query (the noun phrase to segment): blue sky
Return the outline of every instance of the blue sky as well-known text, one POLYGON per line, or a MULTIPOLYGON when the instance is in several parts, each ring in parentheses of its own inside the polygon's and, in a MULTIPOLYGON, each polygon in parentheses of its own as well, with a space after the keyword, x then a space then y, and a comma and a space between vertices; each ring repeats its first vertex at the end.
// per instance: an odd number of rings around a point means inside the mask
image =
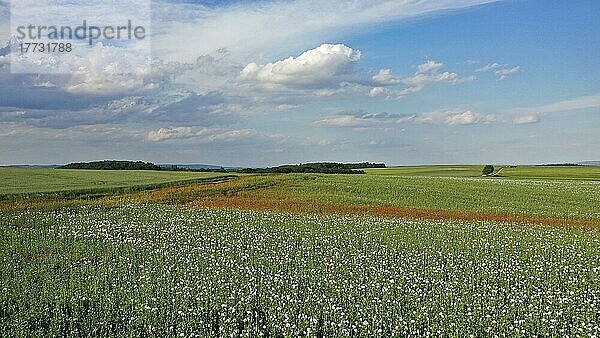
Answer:
MULTIPOLYGON (((0 56, 0 164, 31 163, 57 163, 105 159, 130 159, 169 163, 210 163, 241 166, 257 166, 314 161, 381 161, 391 164, 486 163, 515 164, 600 160, 600 153, 595 146, 600 140, 600 24, 597 19, 600 3, 596 1, 490 1, 486 0, 400 1, 382 0, 350 1, 153 1, 152 39, 154 62, 151 74, 124 74, 88 73, 80 75, 9 74, 9 56, 0 56)), ((0 39, 10 40, 6 3, 0 0, 0 39)))

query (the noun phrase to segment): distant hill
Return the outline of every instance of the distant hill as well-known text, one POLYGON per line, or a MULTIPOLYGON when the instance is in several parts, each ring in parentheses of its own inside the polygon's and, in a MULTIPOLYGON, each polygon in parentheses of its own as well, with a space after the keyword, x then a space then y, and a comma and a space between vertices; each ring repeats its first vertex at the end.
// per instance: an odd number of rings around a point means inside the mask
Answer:
POLYGON ((582 165, 593 166, 600 166, 600 161, 585 161, 584 162, 580 162, 578 163, 582 165))
POLYGON ((41 168, 50 169, 59 167, 62 165, 51 164, 53 165, 41 165, 29 164, 26 164, 22 165, 8 165, 4 167, 21 168, 41 168))

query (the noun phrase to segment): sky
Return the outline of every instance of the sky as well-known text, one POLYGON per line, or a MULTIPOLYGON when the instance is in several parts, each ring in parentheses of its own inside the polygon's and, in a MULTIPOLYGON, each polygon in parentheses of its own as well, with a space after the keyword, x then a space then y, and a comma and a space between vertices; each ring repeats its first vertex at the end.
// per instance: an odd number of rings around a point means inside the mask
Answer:
MULTIPOLYGON (((232 166, 261 166, 319 161, 384 162, 389 165, 481 163, 508 164, 556 163, 600 160, 600 26, 600 2, 589 0, 560 1, 548 0, 348 0, 340 1, 312 0, 230 1, 152 0, 152 68, 139 73, 118 73, 112 69, 87 67, 101 61, 115 45, 90 48, 83 70, 76 74, 13 74, 10 70, 10 49, 0 49, 0 164, 49 164, 110 159, 144 160, 159 163, 199 163, 232 166)), ((0 0, 0 47, 11 40, 9 4, 0 0)), ((68 56, 60 55, 57 64, 73 62, 68 56)), ((76 14, 77 8, 65 7, 65 11, 76 14)), ((124 65, 132 60, 111 60, 124 65)))

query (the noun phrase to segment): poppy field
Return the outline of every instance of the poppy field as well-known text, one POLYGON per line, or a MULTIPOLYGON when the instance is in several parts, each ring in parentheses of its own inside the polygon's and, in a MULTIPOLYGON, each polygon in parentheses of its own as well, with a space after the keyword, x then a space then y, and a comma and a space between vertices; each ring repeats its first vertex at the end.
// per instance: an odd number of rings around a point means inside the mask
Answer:
POLYGON ((600 232, 480 222, 474 223, 324 215, 315 216, 246 211, 208 210, 185 210, 161 206, 124 206, 110 209, 86 207, 77 210, 31 211, 2 215, 2 279, 0 334, 4 336, 178 336, 186 337, 237 336, 451 336, 594 336, 600 334, 600 232))

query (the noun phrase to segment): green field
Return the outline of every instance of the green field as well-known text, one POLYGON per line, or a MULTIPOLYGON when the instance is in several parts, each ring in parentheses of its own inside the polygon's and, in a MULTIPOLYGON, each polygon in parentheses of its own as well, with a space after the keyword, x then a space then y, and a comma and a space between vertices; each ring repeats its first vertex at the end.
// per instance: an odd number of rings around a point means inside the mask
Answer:
MULTIPOLYGON (((498 176, 513 179, 555 179, 568 180, 572 179, 587 180, 600 180, 600 166, 509 166, 495 165, 496 171, 502 169, 498 176)), ((433 177, 481 177, 483 165, 441 165, 439 166, 412 166, 394 167, 378 169, 367 169, 366 173, 374 175, 420 176, 433 177)))
POLYGON ((589 181, 529 181, 498 179, 463 178, 397 177, 362 176, 358 177, 321 175, 305 182, 299 176, 298 181, 291 189, 291 194, 304 200, 315 201, 327 201, 343 204, 358 204, 427 209, 436 209, 522 215, 534 215, 563 218, 571 217, 600 220, 600 183, 589 181))
POLYGON ((186 181, 190 182, 198 180, 222 176, 222 174, 209 173, 144 171, 107 171, 85 170, 47 169, 35 169, 0 167, 0 196, 26 194, 26 195, 37 194, 82 191, 105 191, 125 188, 146 187, 151 187, 186 181))
MULTIPOLYGON (((315 211, 356 206, 405 208, 499 215, 531 216, 571 220, 582 220, 600 226, 600 182, 592 180, 557 178, 536 179, 497 177, 434 176, 430 177, 423 174, 427 168, 419 167, 420 175, 337 175, 315 174, 243 175, 236 178, 219 174, 205 173, 100 171, 9 169, 0 170, 12 174, 11 180, 17 184, 3 186, 2 191, 25 193, 27 185, 43 199, 44 191, 53 192, 71 189, 76 192, 100 191, 109 192, 108 203, 154 203, 181 204, 202 202, 210 206, 254 209, 253 205, 263 203, 270 209, 285 211, 315 211), (189 189, 163 191, 159 193, 134 191, 164 186, 164 181, 173 185, 183 185, 190 180, 210 180, 214 178, 218 180, 235 178, 229 184, 212 186, 204 184, 192 185, 189 189), (134 192, 128 194, 111 193, 117 186, 134 192)), ((548 175, 549 167, 532 167, 537 176, 548 175)), ((593 175, 595 167, 582 167, 589 172, 580 174, 593 175)), ((397 172, 397 169, 383 169, 376 172, 397 172)), ((36 194, 29 194, 29 202, 34 203, 36 194)), ((438 173, 439 168, 430 168, 429 172, 438 173)), ((567 172, 566 168, 555 168, 559 172, 567 172)), ((13 205, 19 206, 18 196, 13 205)), ((89 196, 84 193, 82 198, 87 200, 89 196)), ((80 194, 74 194, 76 200, 80 194)))
POLYGON ((211 174, 143 172, 116 172, 0 169, 12 179, 0 189, 15 195, 0 206, 0 336, 20 337, 109 336, 127 337, 168 336, 193 337, 371 337, 600 336, 600 185, 595 167, 532 167, 506 168, 506 177, 481 177, 480 166, 437 166, 369 170, 367 175, 285 174, 218 176, 211 174), (97 195, 59 194, 64 188, 105 192, 97 195))
POLYGON ((256 206, 273 210, 311 212, 337 208, 344 212, 353 207, 379 207, 428 209, 498 215, 534 216, 551 218, 585 220, 600 226, 600 183, 595 181, 571 180, 515 180, 499 178, 411 177, 407 176, 363 175, 286 174, 278 175, 244 176, 227 184, 213 187, 201 186, 149 195, 145 193, 133 194, 122 198, 127 203, 158 203, 181 204, 200 202, 208 206, 252 209, 256 206))
POLYGON ((410 176, 450 177, 476 177, 481 176, 482 166, 468 165, 442 165, 438 166, 408 166, 384 168, 368 169, 364 170, 369 174, 376 175, 387 175, 410 176))

